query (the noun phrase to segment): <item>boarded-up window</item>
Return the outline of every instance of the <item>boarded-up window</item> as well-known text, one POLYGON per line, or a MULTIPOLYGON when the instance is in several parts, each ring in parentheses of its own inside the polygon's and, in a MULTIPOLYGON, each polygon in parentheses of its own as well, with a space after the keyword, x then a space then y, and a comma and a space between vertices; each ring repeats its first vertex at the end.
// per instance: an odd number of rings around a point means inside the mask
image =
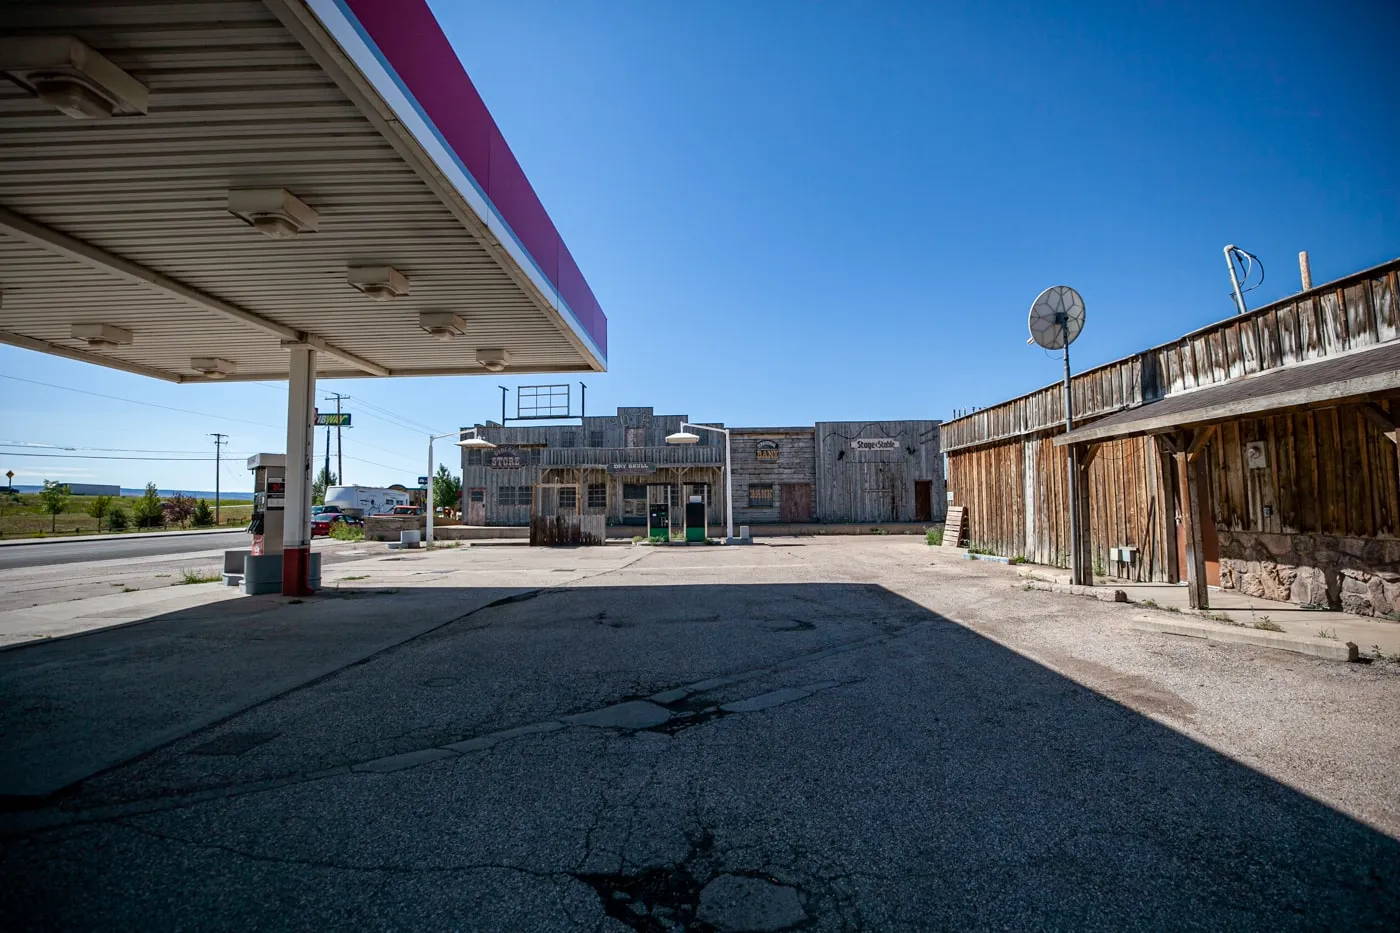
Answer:
POLYGON ((770 484, 754 484, 749 486, 748 499, 748 508, 768 508, 774 506, 774 486, 770 484))
POLYGON ((600 448, 604 446, 604 432, 600 430, 594 430, 589 432, 589 446, 595 448, 600 448))
POLYGON ((645 446, 645 430, 641 428, 627 428, 625 438, 627 448, 639 448, 645 446))
POLYGON ((532 487, 528 486, 513 487, 509 486, 503 486, 498 488, 497 504, 501 506, 511 506, 515 505, 528 506, 532 503, 532 487))
POLYGON ((587 507, 591 509, 594 508, 601 508, 605 509, 607 506, 607 485, 603 483, 588 484, 587 497, 587 507))
POLYGON ((483 455, 484 451, 479 449, 469 449, 467 452, 467 465, 472 466, 479 466, 483 464, 483 455))
POLYGON ((559 446, 565 448, 573 448, 575 445, 575 436, 574 432, 570 431, 561 433, 559 446))

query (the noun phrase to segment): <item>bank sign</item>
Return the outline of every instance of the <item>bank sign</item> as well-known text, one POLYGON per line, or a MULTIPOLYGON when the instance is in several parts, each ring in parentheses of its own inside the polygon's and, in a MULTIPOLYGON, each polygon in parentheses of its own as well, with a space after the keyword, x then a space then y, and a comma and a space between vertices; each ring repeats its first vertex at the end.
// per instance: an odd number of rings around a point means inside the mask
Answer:
POLYGON ((869 452, 880 451, 887 452, 899 449, 899 441, 894 438, 858 438, 851 441, 851 446, 854 451, 861 452, 869 452))

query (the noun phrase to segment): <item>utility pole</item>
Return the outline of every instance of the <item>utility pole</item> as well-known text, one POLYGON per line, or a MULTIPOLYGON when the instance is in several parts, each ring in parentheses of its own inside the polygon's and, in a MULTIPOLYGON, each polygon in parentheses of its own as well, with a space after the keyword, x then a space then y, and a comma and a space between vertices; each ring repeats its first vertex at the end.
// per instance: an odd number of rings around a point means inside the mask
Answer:
MULTIPOLYGON (((343 464, 342 428, 340 424, 341 402, 350 398, 350 396, 337 393, 333 393, 326 399, 335 401, 337 418, 336 429, 337 463, 338 468, 337 479, 338 484, 344 484, 345 480, 343 464)), ((328 434, 327 466, 328 468, 329 440, 329 431, 328 434)))
POLYGON ((220 495, 221 463, 221 451, 223 446, 227 444, 228 435, 216 432, 209 435, 214 438, 216 457, 216 504, 215 508, 216 514, 216 526, 221 523, 220 495))

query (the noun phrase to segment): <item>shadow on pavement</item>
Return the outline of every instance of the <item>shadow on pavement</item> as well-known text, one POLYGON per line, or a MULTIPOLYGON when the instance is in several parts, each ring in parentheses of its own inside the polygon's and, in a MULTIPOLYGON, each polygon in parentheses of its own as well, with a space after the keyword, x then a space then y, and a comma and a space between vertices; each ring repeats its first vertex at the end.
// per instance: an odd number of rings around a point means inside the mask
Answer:
MULTIPOLYGON (((634 930, 735 928, 715 894, 720 885, 786 914, 766 929, 1076 928, 1081 929, 1393 929, 1400 918, 1400 842, 880 586, 853 584, 554 587, 542 590, 423 589, 270 608, 263 616, 202 611, 0 655, 1 757, 13 807, 164 744, 137 767, 102 774, 103 800, 67 794, 68 807, 173 803, 163 816, 98 815, 78 829, 13 832, 0 855, 0 924, 10 929, 193 925, 315 929, 333 923, 425 929, 569 929, 611 919, 634 930), (207 820, 178 794, 276 779, 286 784, 207 805, 228 808, 207 820), (349 768, 398 756, 418 765, 363 774, 349 768), (628 830, 608 849, 602 827, 625 817, 628 830), (402 841, 417 831, 435 841, 420 851, 402 841)), ((1184 722, 1199 714, 1186 700, 1144 684, 1141 705, 1184 722)))

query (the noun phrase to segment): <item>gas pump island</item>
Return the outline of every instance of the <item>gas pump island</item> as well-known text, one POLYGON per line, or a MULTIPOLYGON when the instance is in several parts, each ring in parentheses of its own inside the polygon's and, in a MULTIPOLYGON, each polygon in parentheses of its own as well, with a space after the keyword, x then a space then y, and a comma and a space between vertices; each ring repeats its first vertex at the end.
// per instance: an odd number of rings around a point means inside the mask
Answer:
MULTIPOLYGON (((247 595, 282 593, 286 478, 286 458, 284 454, 260 453, 248 458, 248 468, 254 475, 254 505, 252 519, 247 529, 251 537, 250 549, 225 551, 224 580, 227 585, 239 585, 247 595)), ((320 588, 321 554, 311 553, 309 557, 309 582, 312 590, 320 588)))

